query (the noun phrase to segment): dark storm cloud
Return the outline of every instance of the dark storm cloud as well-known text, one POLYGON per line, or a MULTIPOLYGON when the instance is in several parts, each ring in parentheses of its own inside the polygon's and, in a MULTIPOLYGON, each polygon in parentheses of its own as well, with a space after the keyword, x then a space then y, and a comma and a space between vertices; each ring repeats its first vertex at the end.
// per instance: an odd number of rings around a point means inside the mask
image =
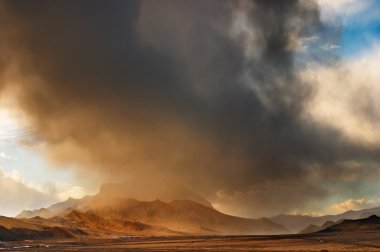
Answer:
POLYGON ((86 171, 99 171, 106 177, 132 178, 162 176, 181 181, 190 186, 196 185, 198 192, 213 200, 217 192, 233 192, 243 196, 235 197, 231 204, 247 203, 250 215, 284 211, 305 205, 311 199, 323 197, 329 189, 318 187, 319 179, 329 179, 312 169, 316 165, 330 169, 347 160, 372 160, 378 152, 350 142, 334 130, 302 120, 300 116, 305 103, 313 94, 312 88, 299 80, 295 72, 294 51, 290 45, 291 38, 310 36, 314 34, 325 35, 316 3, 309 1, 92 1, 10 1, 1 3, 5 15, 0 19, 6 45, 1 45, 16 58, 19 68, 19 98, 24 110, 28 113, 39 137, 48 143, 46 151, 54 161, 78 163, 86 171), (250 41, 246 33, 234 34, 233 26, 240 15, 244 15, 247 27, 253 31, 254 52, 251 56, 247 51, 250 41), (286 198, 283 193, 293 196, 293 201, 286 198))

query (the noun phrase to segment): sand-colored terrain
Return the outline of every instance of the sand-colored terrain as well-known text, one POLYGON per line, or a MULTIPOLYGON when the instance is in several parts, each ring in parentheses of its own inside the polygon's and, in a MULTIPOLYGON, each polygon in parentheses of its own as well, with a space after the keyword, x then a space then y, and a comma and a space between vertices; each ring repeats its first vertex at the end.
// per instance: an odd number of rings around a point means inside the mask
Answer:
POLYGON ((141 252, 176 251, 218 251, 222 252, 233 251, 314 251, 322 252, 331 251, 380 251, 380 235, 377 231, 372 233, 350 234, 325 234, 303 235, 260 236, 204 236, 172 237, 127 237, 115 239, 79 240, 46 240, 3 243, 0 247, 2 251, 108 251, 137 251, 141 252))
MULTIPOLYGON (((14 241, 9 241, 0 243, 0 250, 5 251, 138 251, 142 252, 175 251, 218 251, 222 252, 233 251, 315 251, 323 252, 330 251, 380 251, 380 218, 376 216, 372 216, 364 219, 354 220, 346 220, 313 234, 276 235, 256 236, 155 236, 150 236, 124 235, 112 231, 113 235, 100 235, 96 237, 93 235, 77 235, 75 237, 70 237, 55 235, 48 239, 44 238, 32 240, 14 241)), ((80 214, 73 211, 70 215, 74 214, 80 214)), ((92 227, 96 231, 98 227, 92 227)), ((84 220, 80 218, 81 223, 84 220)), ((102 221, 100 224, 105 225, 102 221)))

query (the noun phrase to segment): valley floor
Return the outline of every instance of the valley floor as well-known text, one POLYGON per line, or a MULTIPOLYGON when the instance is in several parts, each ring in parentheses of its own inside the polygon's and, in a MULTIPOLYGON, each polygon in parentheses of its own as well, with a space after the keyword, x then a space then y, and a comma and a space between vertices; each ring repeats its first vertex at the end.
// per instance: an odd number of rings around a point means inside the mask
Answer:
POLYGON ((334 234, 292 235, 268 236, 210 236, 166 237, 127 237, 115 239, 77 240, 48 240, 0 243, 0 251, 116 251, 156 252, 163 251, 218 251, 222 252, 227 251, 315 251, 323 252, 332 251, 380 251, 380 232, 374 232, 370 233, 343 234, 342 233, 334 234))

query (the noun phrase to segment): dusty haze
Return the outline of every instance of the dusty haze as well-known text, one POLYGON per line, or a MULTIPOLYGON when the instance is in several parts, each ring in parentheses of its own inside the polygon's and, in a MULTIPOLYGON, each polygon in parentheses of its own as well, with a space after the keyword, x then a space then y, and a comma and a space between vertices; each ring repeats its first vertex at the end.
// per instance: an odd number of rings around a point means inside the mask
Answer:
MULTIPOLYGON (((158 187, 176 189, 176 183, 184 185, 225 211, 249 217, 270 216, 278 213, 314 207, 327 196, 352 186, 345 177, 354 176, 358 182, 379 169, 380 145, 361 141, 322 121, 314 121, 307 115, 318 90, 312 79, 300 75, 304 62, 313 62, 321 67, 340 66, 339 58, 332 52, 311 50, 308 54, 300 54, 300 42, 318 36, 323 42, 340 43, 340 26, 327 27, 321 22, 318 4, 312 1, 129 1, 22 1, 0 2, 0 79, 0 88, 10 90, 15 94, 33 129, 34 139, 28 144, 45 143, 44 151, 53 163, 75 164, 78 169, 78 176, 100 182, 133 180, 138 181, 157 180, 151 188, 158 187), (160 177, 176 182, 172 184, 160 182, 160 177)), ((374 113, 370 103, 356 110, 371 126, 380 120, 378 112, 374 113)), ((371 99, 366 92, 360 99, 371 99)))

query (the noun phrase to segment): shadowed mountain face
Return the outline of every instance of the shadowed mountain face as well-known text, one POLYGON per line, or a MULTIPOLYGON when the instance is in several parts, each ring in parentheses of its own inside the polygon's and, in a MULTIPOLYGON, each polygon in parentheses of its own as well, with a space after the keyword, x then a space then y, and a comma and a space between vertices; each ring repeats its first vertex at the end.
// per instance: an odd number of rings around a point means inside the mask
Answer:
POLYGON ((345 220, 338 224, 333 225, 319 232, 322 232, 320 233, 337 232, 379 232, 380 230, 380 217, 376 216, 377 215, 373 215, 367 218, 355 220, 345 220))
POLYGON ((17 240, 17 238, 15 234, 13 232, 2 226, 0 226, 0 241, 6 241, 13 240, 17 240))
POLYGON ((51 222, 41 218, 34 218, 27 220, 20 220, 18 219, 0 216, 0 241, 17 240, 40 239, 51 239, 74 238, 78 234, 86 234, 75 227, 72 227, 60 225, 55 225, 51 222))
POLYGON ((75 237, 73 233, 69 231, 62 228, 56 227, 47 227, 41 230, 25 229, 17 228, 7 229, 4 227, 0 226, 0 241, 14 241, 21 240, 44 239, 54 239, 73 238, 75 237))

